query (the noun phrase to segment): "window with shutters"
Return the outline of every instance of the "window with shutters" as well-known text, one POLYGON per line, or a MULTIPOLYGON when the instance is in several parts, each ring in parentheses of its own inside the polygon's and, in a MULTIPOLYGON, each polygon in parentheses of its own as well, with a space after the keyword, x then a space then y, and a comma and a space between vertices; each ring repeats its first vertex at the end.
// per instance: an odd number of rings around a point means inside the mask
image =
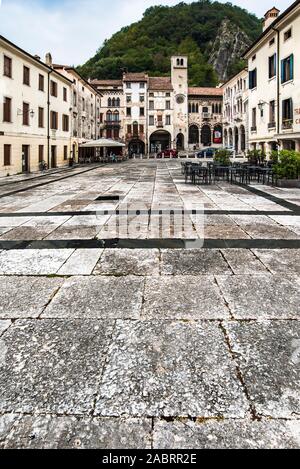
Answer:
POLYGON ((255 69, 249 72, 249 89, 253 89, 257 87, 257 69, 255 69))
POLYGON ((10 57, 4 56, 4 76, 9 77, 7 78, 12 78, 12 59, 10 57))
POLYGON ((11 122, 11 109, 12 99, 7 97, 4 98, 3 109, 3 121, 6 122, 11 122))
POLYGON ((270 57, 269 58, 269 79, 271 79, 276 76, 276 54, 275 54, 270 57))
POLYGON ((23 119, 23 125, 25 126, 29 126, 29 110, 30 112, 29 104, 27 103, 23 103, 23 113, 22 111, 23 119))
POLYGON ((292 30, 290 27, 290 29, 284 32, 284 41, 286 41, 292 37, 292 30))
POLYGON ((57 97, 57 83, 52 80, 51 79, 50 88, 50 92, 51 96, 56 97, 57 97))
POLYGON ((44 108, 39 107, 38 110, 38 124, 39 128, 44 128, 44 108))
POLYGON ((171 125, 171 117, 172 116, 168 115, 166 117, 166 125, 171 125))
POLYGON ((11 145, 7 144, 5 144, 4 147, 4 166, 10 166, 11 164, 11 145))
POLYGON ((39 91, 44 91, 44 76, 40 74, 39 75, 39 91))
POLYGON ((257 112, 256 108, 253 108, 252 111, 252 124, 251 131, 256 131, 257 129, 257 112))
POLYGON ((67 88, 64 87, 63 90, 63 99, 66 103, 67 101, 67 88))
POLYGON ((135 122, 133 124, 133 134, 134 136, 138 136, 138 128, 139 130, 138 124, 139 123, 135 122))
POLYGON ((67 115, 63 115, 62 120, 62 129, 64 132, 68 132, 69 130, 69 116, 67 115))
POLYGON ((269 104, 269 128, 274 128, 276 126, 275 119, 275 100, 271 100, 269 104))
POLYGON ((24 66, 23 69, 23 84, 29 86, 30 86, 30 69, 26 66, 24 66))
POLYGON ((294 76, 294 56, 292 53, 290 56, 286 58, 281 61, 281 82, 283 83, 293 80, 294 76))
POLYGON ((44 162, 44 147, 43 145, 39 145, 39 150, 38 148, 39 155, 38 153, 39 158, 39 162, 40 164, 43 160, 44 162))
POLYGON ((51 111, 50 116, 50 124, 51 130, 58 130, 58 113, 53 111, 51 111))
POLYGON ((282 126, 284 129, 288 129, 292 128, 293 122, 293 103, 292 98, 290 98, 282 101, 282 126))

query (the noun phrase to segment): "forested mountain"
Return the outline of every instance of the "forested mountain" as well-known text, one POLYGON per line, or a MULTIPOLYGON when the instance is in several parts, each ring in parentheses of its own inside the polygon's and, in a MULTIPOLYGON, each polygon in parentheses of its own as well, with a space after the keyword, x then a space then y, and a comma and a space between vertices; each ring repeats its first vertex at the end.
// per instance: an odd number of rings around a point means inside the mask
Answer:
POLYGON ((240 8, 228 3, 224 4, 207 0, 201 0, 190 4, 180 3, 174 7, 160 6, 155 6, 146 10, 143 17, 140 21, 122 29, 103 44, 99 49, 96 55, 78 69, 87 78, 95 78, 99 79, 120 78, 124 68, 131 72, 146 72, 155 76, 161 76, 170 74, 170 56, 177 53, 189 55, 189 74, 191 86, 214 86, 220 81, 224 81, 234 72, 238 71, 243 65, 241 54, 258 36, 261 32, 261 21, 255 16, 240 8))

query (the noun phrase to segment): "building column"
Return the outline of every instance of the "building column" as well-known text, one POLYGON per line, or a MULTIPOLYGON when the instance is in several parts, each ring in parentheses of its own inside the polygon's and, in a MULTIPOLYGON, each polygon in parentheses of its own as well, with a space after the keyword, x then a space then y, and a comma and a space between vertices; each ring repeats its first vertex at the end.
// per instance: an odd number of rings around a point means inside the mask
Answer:
POLYGON ((297 152, 300 152, 300 139, 297 139, 295 142, 295 148, 297 152))

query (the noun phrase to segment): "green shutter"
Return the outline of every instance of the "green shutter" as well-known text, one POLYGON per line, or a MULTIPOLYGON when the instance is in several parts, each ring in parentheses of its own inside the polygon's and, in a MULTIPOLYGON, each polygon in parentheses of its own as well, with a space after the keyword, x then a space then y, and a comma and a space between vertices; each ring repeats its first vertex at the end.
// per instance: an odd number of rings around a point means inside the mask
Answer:
POLYGON ((290 57, 290 79, 292 80, 294 77, 294 57, 293 53, 290 57))

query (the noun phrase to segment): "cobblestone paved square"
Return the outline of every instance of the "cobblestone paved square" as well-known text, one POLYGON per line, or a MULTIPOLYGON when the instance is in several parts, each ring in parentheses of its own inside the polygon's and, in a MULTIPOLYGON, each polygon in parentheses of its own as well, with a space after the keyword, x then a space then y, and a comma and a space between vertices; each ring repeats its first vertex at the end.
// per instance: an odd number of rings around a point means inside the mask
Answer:
POLYGON ((210 186, 185 184, 179 160, 132 160, 122 164, 73 169, 68 180, 45 176, 43 187, 33 188, 33 183, 15 176, 14 189, 23 191, 7 196, 8 188, 0 186, 0 448, 158 448, 162 449, 217 448, 300 448, 300 351, 299 309, 300 299, 300 213, 299 190, 258 185, 250 187, 219 182, 210 186), (118 196, 116 200, 96 200, 108 196, 118 196))

